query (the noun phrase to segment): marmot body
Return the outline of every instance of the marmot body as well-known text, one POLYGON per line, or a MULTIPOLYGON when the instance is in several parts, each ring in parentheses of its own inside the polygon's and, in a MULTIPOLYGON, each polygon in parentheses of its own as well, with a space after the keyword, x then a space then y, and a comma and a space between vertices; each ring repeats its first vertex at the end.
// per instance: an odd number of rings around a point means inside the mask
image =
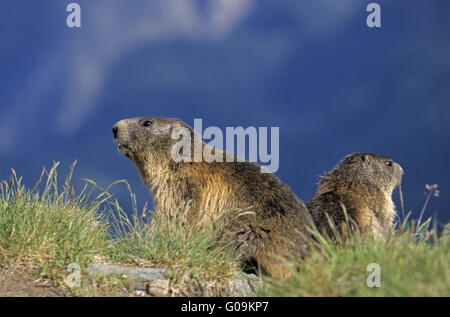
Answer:
MULTIPOLYGON (((178 210, 186 202, 191 201, 192 219, 203 210, 214 215, 228 209, 241 208, 249 208, 254 214, 241 216, 228 224, 222 237, 227 242, 236 243, 247 261, 257 266, 264 275, 283 277, 289 276, 288 270, 274 257, 286 255, 296 256, 301 254, 306 244, 306 240, 309 235, 307 226, 312 224, 312 218, 304 203, 294 195, 288 186, 271 173, 261 173, 261 166, 246 161, 242 162, 208 162, 204 160, 200 162, 177 162, 172 159, 171 151, 177 141, 171 138, 172 130, 179 127, 187 129, 193 138, 193 131, 189 126, 177 119, 144 117, 123 120, 115 124, 113 128, 115 141, 121 152, 135 163, 145 183, 149 188, 154 199, 155 212, 163 212, 169 210, 178 210)), ((202 149, 208 146, 201 142, 202 149)))
POLYGON ((333 235, 327 215, 330 217, 337 230, 342 230, 347 220, 345 212, 350 220, 362 231, 372 233, 376 236, 382 236, 386 229, 392 226, 396 213, 394 204, 392 200, 392 192, 401 182, 403 171, 400 165, 388 157, 365 153, 356 153, 347 156, 331 171, 322 176, 318 184, 318 188, 311 200, 307 205, 312 215, 317 228, 321 231, 325 230, 329 235, 333 235))

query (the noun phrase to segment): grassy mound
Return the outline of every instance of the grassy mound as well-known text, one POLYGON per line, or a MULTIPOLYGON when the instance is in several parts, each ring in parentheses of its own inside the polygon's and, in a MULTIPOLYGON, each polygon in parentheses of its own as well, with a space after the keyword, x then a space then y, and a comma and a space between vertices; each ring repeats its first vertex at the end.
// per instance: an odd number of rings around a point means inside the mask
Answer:
POLYGON ((13 169, 9 181, 3 180, 0 184, 0 265, 5 266, 14 262, 35 261, 52 266, 63 266, 72 262, 85 263, 98 254, 103 254, 110 246, 108 239, 107 225, 98 211, 99 207, 107 198, 105 192, 90 200, 90 192, 87 185, 77 196, 70 184, 71 172, 60 192, 57 183, 57 164, 48 172, 44 169, 38 182, 32 189, 26 189, 13 169))
MULTIPOLYGON (((217 245, 217 221, 208 225, 186 226, 185 211, 156 215, 144 209, 141 213, 135 207, 130 217, 126 213, 108 191, 111 186, 127 182, 117 181, 104 190, 90 180, 85 180, 85 185, 78 194, 71 185, 73 165, 63 185, 58 187, 57 163, 48 171, 44 169, 39 180, 32 189, 27 189, 13 169, 10 179, 0 181, 0 268, 29 264, 40 266, 42 275, 61 279, 68 274, 66 269, 69 264, 76 263, 82 268, 92 261, 102 261, 123 264, 138 264, 142 266, 158 266, 171 268, 176 272, 173 277, 173 281, 180 280, 188 271, 191 278, 200 275, 203 279, 218 280, 229 276, 237 271, 238 262, 234 254, 217 245)), ((134 194, 131 199, 135 202, 134 194)))
POLYGON ((271 280, 269 288, 261 295, 272 296, 410 296, 450 296, 450 234, 443 232, 439 237, 435 230, 429 230, 430 219, 418 227, 412 220, 409 224, 406 220, 399 230, 390 232, 386 239, 380 239, 364 237, 358 232, 353 232, 349 239, 340 239, 337 243, 315 231, 314 234, 318 242, 313 246, 309 255, 301 261, 295 260, 288 262, 292 269, 292 278, 287 281, 271 280))
MULTIPOLYGON (((134 207, 129 217, 109 192, 110 187, 103 189, 87 179, 84 186, 77 194, 71 183, 73 165, 62 186, 58 186, 57 163, 48 171, 44 169, 38 182, 33 188, 27 189, 13 170, 9 179, 0 182, 0 269, 7 270, 12 267, 23 267, 28 264, 39 267, 41 276, 56 280, 63 286, 69 264, 76 263, 82 268, 91 262, 98 261, 145 266, 158 266, 172 269, 171 283, 184 283, 187 275, 190 281, 197 279, 219 281, 234 274, 239 270, 237 256, 232 251, 217 244, 217 237, 221 224, 220 217, 227 217, 226 212, 213 221, 193 226, 187 226, 186 217, 188 206, 182 210, 163 214, 154 214, 145 209, 138 213, 135 198, 125 181, 119 181, 109 186, 125 183, 130 191, 134 207)), ((439 235, 431 228, 429 220, 422 224, 405 221, 399 230, 393 231, 384 240, 365 238, 356 231, 350 238, 336 243, 314 231, 316 241, 312 244, 309 254, 302 260, 294 259, 287 263, 292 269, 292 278, 285 281, 266 279, 268 286, 261 295, 272 296, 448 296, 450 292, 450 229, 439 235), (369 287, 367 282, 376 284, 381 287, 369 287), (373 274, 378 268, 380 273, 377 278, 373 274)), ((114 279, 97 281, 84 276, 87 280, 74 295, 108 295, 108 287, 121 288, 124 295, 121 283, 114 279), (91 286, 95 283, 106 286, 104 293, 91 286)))

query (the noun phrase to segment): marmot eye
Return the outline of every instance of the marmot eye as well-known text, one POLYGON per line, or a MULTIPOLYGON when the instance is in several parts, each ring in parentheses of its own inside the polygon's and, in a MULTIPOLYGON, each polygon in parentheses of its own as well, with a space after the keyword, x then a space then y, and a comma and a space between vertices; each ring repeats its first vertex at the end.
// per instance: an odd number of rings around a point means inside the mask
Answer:
POLYGON ((154 123, 151 121, 144 121, 143 124, 144 127, 148 127, 152 125, 154 123))
POLYGON ((392 161, 385 161, 385 164, 389 166, 392 166, 393 165, 392 161))

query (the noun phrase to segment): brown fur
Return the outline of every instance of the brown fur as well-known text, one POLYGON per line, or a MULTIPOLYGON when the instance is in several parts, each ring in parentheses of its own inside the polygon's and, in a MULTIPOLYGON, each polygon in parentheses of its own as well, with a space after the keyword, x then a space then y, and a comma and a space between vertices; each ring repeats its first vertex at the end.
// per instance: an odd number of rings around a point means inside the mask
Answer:
MULTIPOLYGON (((115 140, 121 152, 135 163, 145 183, 149 188, 154 199, 155 212, 165 212, 169 210, 177 210, 191 200, 190 219, 196 220, 201 212, 205 210, 213 215, 228 209, 249 207, 254 214, 241 216, 234 221, 230 220, 222 237, 225 243, 234 242, 243 254, 246 261, 257 266, 263 274, 279 277, 289 277, 289 271, 274 257, 284 255, 299 256, 305 247, 308 234, 306 226, 312 223, 312 219, 304 203, 294 195, 288 186, 271 173, 261 173, 261 168, 256 164, 248 162, 175 162, 171 156, 171 149, 177 141, 171 138, 171 133, 174 128, 185 127, 193 134, 193 130, 180 120, 164 118, 135 118, 119 121, 114 127, 115 140), (144 121, 151 121, 151 126, 143 126, 144 121)), ((202 143, 202 148, 208 146, 202 143)))
POLYGON ((383 235, 386 230, 392 226, 396 213, 394 204, 392 200, 392 192, 400 183, 403 175, 403 171, 400 165, 388 157, 365 153, 356 153, 347 156, 331 171, 322 176, 318 184, 318 188, 311 200, 307 205, 319 230, 325 230, 329 235, 333 235, 327 215, 338 230, 342 230, 348 222, 356 224, 359 230, 371 233, 378 237, 383 235))

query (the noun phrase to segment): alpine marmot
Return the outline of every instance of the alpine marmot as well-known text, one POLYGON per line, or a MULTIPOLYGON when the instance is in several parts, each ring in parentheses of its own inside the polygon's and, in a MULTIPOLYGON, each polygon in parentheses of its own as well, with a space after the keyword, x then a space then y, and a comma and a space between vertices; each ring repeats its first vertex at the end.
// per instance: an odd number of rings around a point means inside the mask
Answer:
MULTIPOLYGON (((174 145, 180 140, 172 138, 173 129, 184 128, 194 138, 193 129, 178 119, 166 118, 143 117, 123 120, 116 123, 113 128, 114 139, 120 151, 134 162, 153 197, 155 212, 165 212, 169 210, 179 210, 186 202, 191 201, 190 218, 195 220, 197 215, 206 210, 209 214, 217 214, 225 210, 240 208, 249 208, 254 214, 238 217, 238 221, 230 221, 222 237, 228 243, 235 243, 244 257, 244 262, 253 264, 262 274, 277 277, 286 277, 290 275, 289 271, 278 258, 284 255, 297 256, 302 254, 307 244, 309 233, 307 226, 312 224, 312 218, 305 205, 293 192, 272 173, 262 173, 259 165, 247 161, 221 162, 202 159, 200 162, 173 160, 174 145)), ((224 157, 231 154, 211 148, 201 141, 202 154, 205 148, 213 154, 221 153, 224 157)), ((188 153, 189 158, 194 153, 188 153)))
POLYGON ((343 226, 348 229, 346 223, 355 224, 360 231, 369 232, 381 237, 385 231, 392 226, 396 213, 395 207, 392 198, 392 192, 402 182, 403 170, 400 165, 388 157, 374 154, 362 153, 355 153, 345 157, 334 169, 321 176, 317 189, 311 200, 307 205, 313 217, 316 227, 321 231, 325 230, 330 236, 334 234, 329 222, 337 227, 334 229, 342 232, 343 226))

